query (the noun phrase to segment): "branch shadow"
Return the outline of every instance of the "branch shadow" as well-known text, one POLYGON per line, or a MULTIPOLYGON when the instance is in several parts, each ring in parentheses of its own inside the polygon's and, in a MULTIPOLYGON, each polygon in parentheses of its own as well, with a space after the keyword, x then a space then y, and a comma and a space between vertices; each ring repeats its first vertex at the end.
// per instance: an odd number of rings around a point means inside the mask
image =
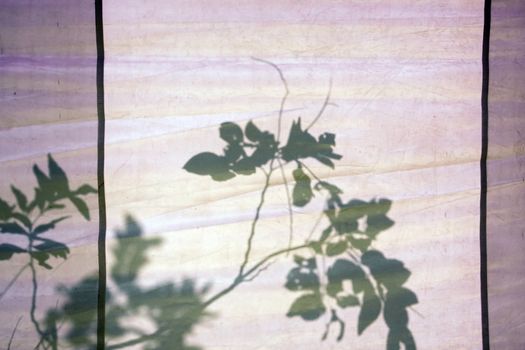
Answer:
MULTIPOLYGON (((223 122, 219 128, 219 137, 227 143, 221 154, 202 152, 190 158, 183 167, 188 172, 202 176, 209 176, 213 181, 222 182, 231 180, 237 176, 249 176, 261 170, 265 175, 265 180, 252 222, 243 261, 231 285, 210 299, 214 302, 241 284, 254 278, 264 269, 263 264, 278 256, 300 251, 307 252, 294 255, 295 265, 288 274, 285 289, 302 293, 292 304, 286 316, 300 318, 306 321, 318 320, 324 315, 328 315, 322 340, 327 338, 332 325, 337 324, 340 328, 336 338, 340 342, 345 334, 345 321, 339 316, 342 310, 353 307, 359 308, 357 331, 359 336, 382 315, 389 330, 386 342, 386 350, 397 350, 402 346, 407 350, 416 350, 415 339, 408 327, 408 308, 418 302, 416 294, 403 286, 411 274, 401 261, 387 258, 383 253, 373 248, 372 244, 382 232, 392 227, 395 223, 387 215, 393 202, 385 198, 368 201, 357 199, 345 201, 342 197, 345 192, 334 184, 320 179, 306 164, 313 160, 335 170, 335 162, 343 157, 334 152, 336 135, 327 131, 316 137, 309 130, 320 118, 329 104, 330 90, 321 109, 309 126, 303 129, 300 117, 293 121, 285 144, 281 145, 279 138, 269 131, 262 130, 251 120, 243 128, 235 122, 223 122), (272 174, 276 168, 275 162, 280 169, 287 195, 290 219, 290 243, 288 247, 272 253, 258 262, 250 262, 252 244, 272 174), (301 246, 292 246, 293 224, 293 207, 303 208, 312 202, 316 194, 326 199, 322 215, 329 224, 315 239, 309 238, 301 246), (283 164, 296 165, 291 174, 293 181, 287 180, 283 164), (318 268, 318 258, 331 265, 324 271, 318 268), (289 181, 293 183, 291 194, 288 188, 289 181)), ((288 93, 286 81, 279 67, 270 62, 256 59, 271 66, 277 70, 286 90, 281 105, 278 122, 278 135, 281 128, 282 109, 288 93)))

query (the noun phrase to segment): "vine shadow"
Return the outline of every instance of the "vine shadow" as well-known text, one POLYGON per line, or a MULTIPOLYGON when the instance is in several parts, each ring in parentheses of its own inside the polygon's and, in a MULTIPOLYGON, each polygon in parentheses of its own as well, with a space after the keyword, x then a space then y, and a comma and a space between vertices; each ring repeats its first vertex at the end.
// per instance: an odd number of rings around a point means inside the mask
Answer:
POLYGON ((219 128, 219 136, 226 144, 221 154, 202 152, 190 158, 183 167, 188 172, 202 176, 209 176, 213 181, 222 182, 231 180, 238 176, 250 176, 261 170, 265 178, 258 203, 253 203, 256 208, 246 244, 245 253, 237 274, 230 285, 207 302, 214 302, 243 283, 252 280, 265 269, 272 260, 282 255, 288 256, 292 251, 295 266, 288 273, 285 286, 289 291, 303 293, 291 304, 286 317, 298 317, 306 321, 315 321, 326 315, 327 320, 322 340, 326 339, 332 325, 339 325, 339 330, 335 338, 340 342, 345 334, 345 322, 340 314, 343 309, 355 307, 359 309, 357 324, 357 335, 361 334, 378 319, 381 313, 389 330, 386 342, 386 350, 395 350, 403 347, 407 350, 416 350, 416 343, 408 325, 409 317, 407 309, 418 302, 416 294, 404 286, 411 273, 400 260, 386 258, 384 254, 373 247, 373 243, 382 232, 392 227, 395 223, 387 215, 392 203, 389 199, 382 198, 369 201, 353 199, 347 201, 343 199, 344 191, 335 184, 321 179, 312 171, 308 164, 314 160, 332 169, 342 156, 335 153, 336 137, 335 133, 325 132, 316 137, 309 131, 320 119, 330 102, 330 89, 320 110, 305 128, 300 117, 292 122, 286 143, 280 143, 283 110, 289 91, 285 77, 279 67, 271 62, 254 58, 255 60, 269 65, 277 71, 285 89, 278 115, 276 134, 258 127, 252 120, 243 127, 233 122, 223 122, 219 128), (268 255, 257 262, 251 261, 252 244, 271 177, 276 170, 280 171, 288 202, 289 222, 289 245, 268 255), (293 207, 305 207, 313 201, 316 196, 324 198, 324 209, 319 220, 313 228, 309 238, 301 245, 293 246, 293 207), (329 225, 318 233, 317 226, 323 217, 329 225), (294 166, 290 181, 284 166, 289 164, 294 166), (323 270, 319 268, 319 260, 329 267, 323 270), (289 182, 293 182, 293 190, 289 189, 289 182))

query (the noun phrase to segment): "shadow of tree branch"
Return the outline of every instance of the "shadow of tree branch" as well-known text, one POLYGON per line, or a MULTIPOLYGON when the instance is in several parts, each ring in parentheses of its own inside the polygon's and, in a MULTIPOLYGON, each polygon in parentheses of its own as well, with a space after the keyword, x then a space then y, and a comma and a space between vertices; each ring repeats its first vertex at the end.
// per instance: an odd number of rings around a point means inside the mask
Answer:
POLYGON ((410 274, 401 261, 385 258, 383 253, 372 248, 372 243, 381 233, 395 224, 387 215, 392 203, 389 199, 365 201, 356 199, 345 201, 341 196, 345 193, 334 184, 321 180, 306 163, 311 160, 315 160, 333 169, 337 160, 341 159, 341 155, 334 153, 335 144, 335 134, 326 132, 316 138, 308 130, 320 120, 330 102, 332 82, 321 108, 308 127, 302 129, 300 117, 292 123, 286 144, 279 144, 284 104, 289 93, 288 84, 281 69, 274 63, 256 58, 252 59, 269 65, 277 71, 285 89, 285 94, 281 101, 277 123, 277 137, 268 131, 262 131, 250 120, 244 128, 232 122, 222 123, 219 129, 220 136, 227 144, 222 155, 206 152, 193 156, 183 167, 188 172, 203 176, 209 176, 215 181, 227 181, 239 176, 250 176, 260 169, 265 175, 265 181, 248 238, 244 258, 232 283, 203 303, 203 307, 207 307, 229 293, 246 281, 250 281, 262 272, 263 265, 273 258, 302 250, 308 251, 310 256, 294 255, 295 266, 288 274, 285 286, 290 291, 303 293, 291 304, 287 317, 299 317, 306 321, 318 320, 329 308, 330 314, 322 338, 326 339, 332 324, 339 324, 338 342, 344 338, 345 323, 337 313, 349 307, 359 307, 358 334, 363 333, 382 313, 389 331, 386 343, 387 350, 399 349, 402 344, 408 350, 416 349, 415 341, 408 327, 407 308, 418 302, 415 293, 403 287, 410 274), (290 221, 290 237, 288 247, 270 254, 249 268, 252 245, 275 161, 278 162, 287 196, 290 221), (326 199, 322 215, 329 224, 316 239, 310 239, 320 221, 319 219, 304 245, 292 246, 293 224, 293 207, 304 207, 313 201, 314 193, 322 194, 326 199), (292 174, 294 185, 291 196, 283 164, 296 164, 292 174), (325 271, 319 272, 316 258, 321 258, 324 265, 328 260, 332 265, 325 271), (346 280, 352 285, 352 290, 345 289, 346 280), (269 163, 269 172, 263 169, 269 163), (345 253, 351 260, 344 258, 345 253))

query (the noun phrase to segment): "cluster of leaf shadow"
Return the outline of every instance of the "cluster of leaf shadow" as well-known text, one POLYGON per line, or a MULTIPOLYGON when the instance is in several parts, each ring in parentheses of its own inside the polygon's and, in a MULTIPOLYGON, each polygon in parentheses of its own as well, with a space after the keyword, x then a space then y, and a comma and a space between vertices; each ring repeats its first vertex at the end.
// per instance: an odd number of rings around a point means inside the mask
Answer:
MULTIPOLYGON (((28 254, 28 262, 17 272, 0 297, 6 293, 26 268, 30 268, 32 284, 31 306, 29 312, 30 318, 39 339, 34 349, 58 349, 64 347, 79 349, 95 349, 97 342, 97 298, 99 283, 97 274, 89 275, 73 286, 69 287, 62 285, 58 288, 57 306, 46 311, 42 320, 37 318, 38 268, 52 269, 53 258, 66 259, 71 252, 65 243, 46 237, 60 223, 70 217, 57 215, 66 209, 64 201, 69 201, 86 220, 90 219, 89 209, 82 197, 97 191, 87 183, 74 190, 70 189, 68 176, 51 155, 48 155, 48 176, 36 165, 32 168, 38 184, 31 200, 15 186, 10 186, 16 202, 12 205, 0 197, 0 229, 2 234, 24 237, 27 244, 0 243, 0 260, 9 260, 16 254, 28 254)), ((160 245, 162 240, 155 238, 145 238, 139 224, 131 216, 127 216, 124 229, 116 232, 116 244, 113 251, 115 261, 111 269, 110 278, 111 291, 107 291, 106 320, 106 349, 118 349, 140 344, 146 349, 200 350, 197 346, 187 345, 186 338, 195 325, 210 315, 202 308, 203 299, 210 286, 197 287, 194 281, 188 278, 178 283, 163 283, 145 289, 138 284, 138 276, 147 264, 149 250, 160 245), (149 329, 133 326, 129 321, 138 320, 149 323, 149 329)), ((10 349, 16 330, 16 325, 7 347, 10 349)))
POLYGON ((55 214, 66 208, 65 203, 69 201, 86 220, 90 219, 88 207, 82 197, 97 191, 89 185, 85 184, 74 190, 70 188, 69 181, 64 171, 50 155, 48 155, 48 172, 47 176, 36 164, 32 168, 37 181, 32 199, 28 199, 27 195, 15 186, 10 186, 15 199, 15 204, 11 204, 0 197, 0 233, 14 243, 0 243, 0 260, 9 260, 16 254, 28 256, 28 261, 17 273, 1 294, 2 297, 15 282, 25 269, 29 268, 31 273, 32 289, 31 305, 29 314, 35 330, 41 338, 47 339, 49 335, 36 317, 36 308, 38 288, 37 265, 47 269, 53 268, 50 262, 51 258, 67 259, 70 252, 68 246, 64 243, 48 237, 51 231, 61 222, 70 217, 55 214))
POLYGON ((300 118, 292 125, 287 144, 281 147, 273 134, 268 131, 261 131, 252 121, 248 122, 244 130, 236 123, 228 122, 222 123, 219 130, 220 136, 227 144, 221 156, 210 152, 200 153, 191 158, 184 167, 187 171, 201 175, 210 175, 214 181, 223 181, 228 180, 238 175, 250 175, 255 173, 256 169, 276 159, 281 159, 287 162, 295 161, 299 167, 294 177, 301 178, 301 181, 307 181, 308 176, 301 171, 301 159, 311 157, 333 168, 334 166, 332 159, 338 159, 342 157, 332 151, 335 144, 335 134, 325 133, 316 138, 309 133, 308 129, 303 130, 300 118))
POLYGON ((70 216, 60 216, 44 223, 38 222, 48 214, 65 208, 64 200, 70 201, 86 220, 90 219, 88 207, 81 197, 97 191, 87 183, 74 190, 70 190, 68 179, 65 173, 52 157, 48 154, 48 165, 49 175, 46 175, 36 164, 32 167, 38 183, 34 190, 33 200, 28 200, 27 196, 15 186, 10 186, 16 200, 16 204, 10 204, 0 197, 0 233, 18 235, 27 238, 27 245, 23 246, 6 243, 0 244, 0 260, 8 260, 15 254, 24 253, 28 254, 42 266, 48 269, 52 268, 47 262, 50 256, 59 257, 65 259, 69 251, 68 247, 63 243, 44 237, 46 233, 54 228, 59 223, 70 216))
MULTIPOLYGON (((138 282, 138 277, 148 262, 147 255, 151 249, 161 244, 161 239, 144 237, 141 227, 133 217, 127 216, 125 222, 125 229, 117 231, 115 248, 113 248, 114 262, 111 268, 108 283, 110 287, 106 294, 106 349, 122 349, 139 344, 145 349, 200 350, 197 346, 188 345, 186 338, 197 324, 211 315, 202 308, 203 299, 209 288, 208 284, 198 288, 193 280, 187 278, 178 283, 163 283, 147 288, 141 286, 138 282), (134 319, 150 325, 145 328, 133 324, 134 319)), ((73 287, 61 286, 59 291, 64 302, 60 309, 49 310, 46 317, 46 323, 53 347, 59 342, 58 331, 62 325, 68 326, 64 337, 61 341, 76 349, 95 349, 97 341, 97 308, 96 297, 98 285, 98 276, 94 274, 86 277, 73 287)))
POLYGON ((329 224, 317 238, 309 238, 303 245, 291 247, 269 255, 274 256, 300 250, 306 251, 301 255, 294 255, 295 266, 288 274, 285 286, 288 290, 302 293, 292 304, 287 314, 288 317, 299 317, 306 321, 317 320, 329 311, 328 320, 322 339, 327 337, 331 326, 336 323, 339 327, 337 340, 343 339, 345 332, 345 322, 340 315, 343 310, 349 308, 359 308, 357 333, 361 334, 382 314, 389 331, 386 343, 388 350, 398 349, 403 345, 406 350, 416 349, 415 341, 408 327, 408 307, 417 303, 417 295, 403 286, 411 274, 401 261, 387 258, 380 251, 373 249, 372 245, 380 233, 390 228, 394 223, 387 215, 392 201, 385 199, 367 201, 357 200, 343 201, 343 191, 334 184, 319 179, 306 164, 308 159, 313 159, 334 169, 334 161, 342 157, 334 152, 335 134, 325 132, 316 138, 307 129, 302 129, 300 118, 292 123, 287 142, 283 147, 271 132, 261 130, 250 120, 243 131, 238 124, 227 122, 220 125, 219 134, 226 144, 222 155, 206 152, 197 154, 184 165, 184 169, 195 174, 209 176, 216 181, 227 181, 238 175, 252 175, 259 169, 266 175, 266 180, 247 244, 246 254, 236 281, 237 285, 245 280, 243 272, 248 264, 252 241, 269 180, 276 160, 281 170, 286 187, 287 183, 283 166, 291 162, 295 167, 292 174, 294 183, 289 206, 303 207, 311 203, 316 195, 325 199, 324 217, 329 224), (332 264, 322 272, 318 264, 321 259, 332 264))

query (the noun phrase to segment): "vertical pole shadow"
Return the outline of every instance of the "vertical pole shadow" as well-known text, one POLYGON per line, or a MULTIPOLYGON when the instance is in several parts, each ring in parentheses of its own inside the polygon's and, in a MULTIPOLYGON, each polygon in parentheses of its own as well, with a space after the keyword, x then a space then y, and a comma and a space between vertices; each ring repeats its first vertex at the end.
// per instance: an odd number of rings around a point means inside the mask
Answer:
POLYGON ((97 349, 101 350, 104 349, 105 337, 105 314, 106 292, 106 227, 107 229, 104 177, 104 163, 105 123, 104 84, 104 45, 103 22, 103 5, 102 0, 95 0, 96 41, 97 59, 96 79, 97 91, 98 138, 97 143, 97 170, 98 192, 99 220, 98 249, 98 263, 99 267, 98 284, 97 319, 97 349))
POLYGON ((489 61, 490 39, 491 11, 491 0, 485 0, 482 58, 482 90, 481 94, 482 126, 481 152, 480 163, 480 262, 481 311, 482 331, 482 342, 484 350, 490 350, 489 328, 488 299, 487 253, 487 165, 488 143, 488 127, 489 123, 488 106, 489 82, 489 61))

